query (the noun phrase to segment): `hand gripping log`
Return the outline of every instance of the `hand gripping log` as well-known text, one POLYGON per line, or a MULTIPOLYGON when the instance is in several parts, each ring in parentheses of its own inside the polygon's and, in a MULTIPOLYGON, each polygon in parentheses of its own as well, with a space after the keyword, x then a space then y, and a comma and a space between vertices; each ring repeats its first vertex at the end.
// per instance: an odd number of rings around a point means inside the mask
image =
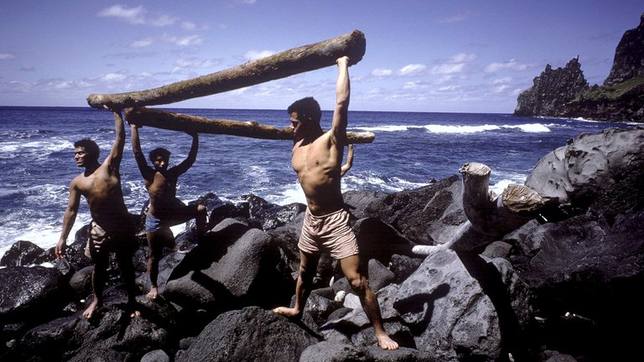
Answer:
POLYGON ((248 62, 238 66, 192 79, 172 83, 161 87, 140 91, 112 94, 92 94, 88 96, 87 101, 90 106, 96 108, 123 109, 127 107, 140 107, 148 105, 168 104, 197 97, 205 96, 237 89, 321 68, 335 64, 336 59, 345 55, 349 56, 351 65, 355 64, 361 60, 365 52, 366 42, 364 34, 357 30, 353 32, 313 44, 306 45, 281 52, 271 56, 248 62))
MULTIPOLYGON (((252 121, 242 121, 219 119, 210 119, 203 117, 163 111, 154 109, 138 108, 129 108, 125 110, 125 115, 128 122, 139 125, 178 131, 189 131, 201 133, 221 134, 255 138, 263 139, 284 140, 293 140, 293 130, 291 127, 285 128, 280 128, 262 124, 252 121)), ((347 143, 372 143, 376 135, 370 132, 347 132, 347 143)))

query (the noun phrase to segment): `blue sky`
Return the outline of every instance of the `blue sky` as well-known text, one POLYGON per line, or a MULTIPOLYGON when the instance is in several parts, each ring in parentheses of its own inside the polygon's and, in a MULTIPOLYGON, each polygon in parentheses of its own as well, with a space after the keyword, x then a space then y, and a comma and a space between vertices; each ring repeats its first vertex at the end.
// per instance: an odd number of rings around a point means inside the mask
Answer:
MULTIPOLYGON (((518 92, 527 88, 548 63, 558 68, 579 54, 584 74, 590 83, 601 83, 609 73, 616 46, 624 31, 636 27, 644 7, 641 1, 425 1, 245 0, 174 1, 84 1, 76 0, 42 1, 3 1, 0 13, 0 105, 69 106, 86 106, 85 97, 91 93, 109 93, 146 89, 232 67, 257 57, 320 41, 357 29, 366 33, 367 47, 364 59, 350 69, 352 84, 351 110, 454 112, 513 112, 518 92)), ((332 109, 336 69, 330 67, 234 91, 177 103, 171 107, 282 109, 296 99, 311 95, 319 100, 323 109, 332 109)))

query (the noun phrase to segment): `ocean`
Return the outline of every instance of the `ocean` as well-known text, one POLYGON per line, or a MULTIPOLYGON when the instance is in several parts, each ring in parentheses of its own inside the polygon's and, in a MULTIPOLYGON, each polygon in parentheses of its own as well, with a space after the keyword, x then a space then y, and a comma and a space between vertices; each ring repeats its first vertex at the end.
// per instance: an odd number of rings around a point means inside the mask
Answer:
MULTIPOLYGON (((435 179, 440 179, 455 174, 464 162, 483 162, 492 168, 491 183, 495 191, 501 191, 508 183, 523 183, 532 168, 542 156, 579 134, 597 132, 610 127, 635 127, 634 124, 555 118, 521 118, 506 114, 383 112, 349 111, 349 131, 372 131, 377 135, 373 144, 356 145, 353 168, 342 179, 342 190, 374 190, 393 192, 420 187, 435 179)), ((110 112, 84 108, 52 107, 0 107, 0 256, 17 240, 29 240, 45 248, 54 246, 60 234, 64 209, 67 204, 69 182, 81 171, 73 162, 73 142, 86 137, 94 139, 101 148, 101 162, 107 154, 114 140, 113 117, 110 112)), ((244 194, 252 193, 274 203, 285 204, 305 201, 290 164, 292 142, 203 134, 200 138, 199 154, 193 167, 179 179, 177 197, 187 202, 211 191, 223 199, 235 202, 244 194)), ((127 126, 125 152, 121 166, 122 184, 125 202, 131 213, 138 213, 147 199, 147 193, 131 152, 129 127, 127 126)), ((183 133, 145 127, 140 130, 142 147, 145 154, 155 147, 165 147, 172 152, 170 165, 176 165, 186 157, 190 147, 191 137, 183 133)), ((167 110, 213 118, 250 120, 282 127, 288 126, 288 114, 281 110, 175 109, 167 110)), ((82 200, 78 216, 70 237, 90 219, 86 201, 82 200)), ((330 124, 331 112, 323 112, 322 127, 327 130, 330 124)))

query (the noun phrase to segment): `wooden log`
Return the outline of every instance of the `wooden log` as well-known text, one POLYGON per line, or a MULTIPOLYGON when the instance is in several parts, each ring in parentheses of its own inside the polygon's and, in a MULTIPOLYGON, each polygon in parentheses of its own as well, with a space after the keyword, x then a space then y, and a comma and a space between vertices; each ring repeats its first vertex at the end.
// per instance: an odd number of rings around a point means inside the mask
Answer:
POLYGON ((444 244, 435 246, 416 246, 411 250, 418 255, 427 255, 435 250, 442 249, 451 249, 463 251, 472 251, 489 243, 524 224, 536 215, 546 205, 549 200, 540 196, 537 192, 524 185, 510 185, 506 187, 501 195, 497 196, 489 190, 489 180, 492 170, 487 166, 480 163, 466 163, 459 170, 463 177, 463 209, 469 221, 460 226, 457 231, 449 241, 444 244))
MULTIPOLYGON (((280 128, 263 124, 253 121, 243 121, 220 119, 211 119, 204 117, 183 114, 152 109, 140 108, 129 108, 125 110, 125 115, 128 122, 139 125, 178 131, 189 131, 201 133, 220 134, 263 139, 284 140, 293 140, 293 131, 292 127, 280 128)), ((370 132, 347 132, 348 143, 372 143, 376 136, 370 132)))
POLYGON ((238 66, 192 79, 177 82, 160 87, 141 91, 113 94, 92 94, 88 96, 87 101, 90 106, 96 108, 122 109, 128 107, 139 107, 150 105, 168 104, 192 98, 205 96, 241 88, 321 68, 335 64, 337 58, 346 55, 350 57, 350 65, 355 64, 361 60, 365 52, 366 40, 362 32, 356 30, 334 38, 288 50, 263 58, 248 62, 238 66))

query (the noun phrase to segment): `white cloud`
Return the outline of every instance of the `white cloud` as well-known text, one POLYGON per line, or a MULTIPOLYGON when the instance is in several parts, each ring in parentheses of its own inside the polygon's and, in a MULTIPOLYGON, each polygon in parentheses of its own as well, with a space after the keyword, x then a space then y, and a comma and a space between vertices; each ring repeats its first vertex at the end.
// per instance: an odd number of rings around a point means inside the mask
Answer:
POLYGON ((493 88, 493 92, 495 93, 499 93, 503 92, 510 87, 509 85, 505 84, 499 84, 493 88))
POLYGON ((502 78, 494 79, 492 82, 492 84, 496 85, 500 84, 504 84, 508 83, 512 81, 512 78, 510 77, 504 77, 502 78))
POLYGON ((177 21, 177 18, 171 16, 165 15, 161 15, 156 18, 148 20, 148 23, 153 26, 162 27, 172 25, 177 21))
POLYGON ((193 30, 197 27, 195 23, 188 21, 185 21, 181 22, 181 27, 186 30, 193 30))
POLYGON ((236 0, 240 3, 245 4, 252 5, 256 3, 256 0, 236 0))
POLYGON ((273 55, 276 52, 269 50, 263 50, 259 51, 255 50, 249 50, 244 54, 244 58, 248 61, 255 60, 273 55))
POLYGON ((490 64, 485 67, 485 72, 491 73, 496 72, 500 70, 504 70, 508 69, 511 70, 520 71, 528 69, 531 65, 518 63, 515 59, 510 59, 509 61, 498 63, 500 62, 495 62, 490 64))
POLYGON ((446 63, 448 64, 442 64, 432 67, 432 73, 435 74, 449 74, 458 73, 462 72, 466 64, 462 63, 456 64, 452 64, 446 63))
POLYGON ((213 67, 219 64, 221 62, 217 59, 201 59, 194 57, 189 57, 187 58, 180 58, 175 61, 175 66, 172 71, 173 73, 185 69, 204 68, 208 68, 213 67))
POLYGON ((466 63, 471 62, 476 59, 476 54, 460 53, 451 57, 450 59, 452 63, 466 63))
POLYGON ((390 69, 380 68, 376 68, 370 73, 374 76, 379 77, 384 77, 389 76, 393 74, 393 71, 390 69))
POLYGON ((132 42, 129 46, 132 48, 142 48, 150 46, 153 42, 152 39, 151 39, 147 38, 149 39, 142 39, 132 42))
POLYGON ((0 60, 7 60, 14 59, 15 57, 15 55, 10 53, 0 53, 0 60))
POLYGON ((408 81, 410 82, 406 82, 403 86, 403 89, 414 89, 418 87, 419 82, 415 81, 408 81))
POLYGON ((422 72, 426 69, 426 65, 422 64, 410 64, 403 67, 398 72, 402 75, 412 75, 417 74, 422 72))
POLYGON ((130 8, 118 4, 101 10, 98 14, 98 16, 105 17, 113 17, 121 19, 131 24, 145 24, 145 20, 144 16, 147 11, 141 6, 130 8))
POLYGON ((120 81, 125 79, 127 77, 123 74, 119 73, 108 73, 98 78, 101 80, 107 82, 115 82, 120 81))
POLYGON ((164 40, 179 46, 185 46, 198 45, 202 43, 203 39, 198 35, 190 35, 188 36, 179 37, 175 36, 164 36, 164 40))
POLYGON ((445 92, 456 91, 460 89, 460 86, 456 85, 450 85, 446 86, 440 87, 436 90, 440 92, 445 92))

